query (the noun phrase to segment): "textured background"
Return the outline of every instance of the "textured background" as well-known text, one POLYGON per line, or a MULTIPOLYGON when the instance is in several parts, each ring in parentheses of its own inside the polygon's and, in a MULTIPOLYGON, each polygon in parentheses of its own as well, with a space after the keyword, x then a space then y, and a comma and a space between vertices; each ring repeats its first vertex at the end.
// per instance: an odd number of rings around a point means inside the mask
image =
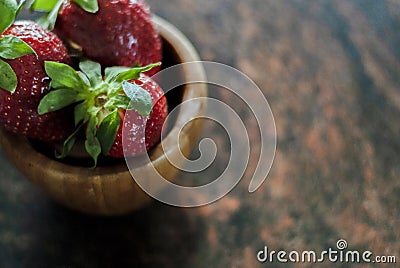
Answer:
MULTIPOLYGON (((266 245, 272 250, 312 250, 321 251, 330 247, 334 249, 338 238, 346 239, 351 250, 369 250, 378 255, 395 255, 400 259, 400 179, 400 2, 393 0, 310 1, 294 0, 277 1, 269 0, 224 0, 202 1, 176 0, 148 0, 153 12, 173 23, 191 40, 203 59, 228 64, 246 73, 259 85, 269 102, 275 117, 278 139, 276 158, 268 179, 256 193, 248 194, 247 189, 256 154, 251 159, 249 171, 242 182, 226 197, 211 205, 195 209, 178 209, 155 202, 150 206, 127 216, 115 218, 97 218, 74 213, 55 204, 17 172, 0 152, 0 267, 94 267, 107 266, 178 267, 265 267, 257 262, 256 253, 266 245)), ((195 180, 208 180, 222 171, 229 155, 226 137, 218 126, 209 123, 204 135, 214 138, 220 149, 217 159, 213 166, 195 180)), ((257 148, 259 134, 246 108, 237 103, 235 97, 224 91, 212 90, 209 94, 237 107, 250 132, 253 151, 257 148)), ((191 179, 182 174, 179 180, 184 183, 191 179)), ((331 262, 319 266, 332 267, 331 262)))

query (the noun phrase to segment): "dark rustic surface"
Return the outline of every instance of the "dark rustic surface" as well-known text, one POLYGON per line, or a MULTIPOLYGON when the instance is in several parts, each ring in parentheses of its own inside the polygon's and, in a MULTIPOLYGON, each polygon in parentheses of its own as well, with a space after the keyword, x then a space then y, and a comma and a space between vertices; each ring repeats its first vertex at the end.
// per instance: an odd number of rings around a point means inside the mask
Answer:
MULTIPOLYGON (((269 266, 257 264, 256 253, 265 245, 274 250, 322 250, 334 247, 339 238, 346 239, 351 249, 370 250, 377 255, 396 255, 400 262, 400 138, 400 3, 395 0, 310 1, 296 0, 277 1, 265 0, 230 1, 148 0, 153 12, 170 21, 182 30, 194 44, 203 59, 226 63, 248 74, 262 89, 270 104, 276 120, 278 143, 276 158, 268 179, 256 193, 250 195, 247 191, 250 174, 226 197, 211 205, 195 209, 178 209, 155 202, 150 206, 127 216, 115 218, 100 218, 76 214, 55 204, 17 172, 0 151, 0 267, 248 267, 269 266)), ((200 179, 208 179, 223 170, 228 148, 222 130, 211 124, 205 132, 221 145, 216 163, 200 179)), ((214 91, 210 93, 230 104, 236 100, 225 92, 214 91)), ((257 148, 258 133, 252 130, 252 117, 247 120, 253 147, 257 148)), ((332 267, 331 262, 318 266, 332 267)), ((244 108, 241 117, 246 117, 247 112, 244 108)))

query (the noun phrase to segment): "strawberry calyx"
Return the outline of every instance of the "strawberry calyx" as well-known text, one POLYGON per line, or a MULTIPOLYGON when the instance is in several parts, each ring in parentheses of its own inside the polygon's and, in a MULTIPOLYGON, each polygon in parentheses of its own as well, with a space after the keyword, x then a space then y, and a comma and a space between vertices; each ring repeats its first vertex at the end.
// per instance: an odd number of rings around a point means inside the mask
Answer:
POLYGON ((19 3, 15 0, 0 0, 0 14, 2 19, 0 21, 0 33, 4 32, 6 29, 10 27, 13 22, 14 22, 16 17, 24 6, 26 2, 26 0, 19 1, 19 3))
MULTIPOLYGON (((58 13, 62 6, 62 4, 67 0, 34 0, 29 7, 33 11, 37 11, 46 12, 46 14, 40 18, 36 21, 45 28, 49 30, 53 30, 57 19, 58 13)), ((74 2, 87 12, 92 13, 96 13, 99 8, 97 0, 70 0, 74 2)))
POLYGON ((47 74, 51 79, 50 85, 52 89, 41 101, 38 107, 38 112, 40 115, 62 109, 71 105, 75 105, 74 110, 74 115, 76 130, 64 143, 63 152, 56 157, 62 158, 68 155, 76 141, 77 135, 80 129, 85 128, 85 148, 89 155, 93 158, 95 167, 97 164, 97 160, 100 154, 107 155, 111 148, 115 139, 121 121, 120 111, 127 110, 136 110, 140 115, 149 116, 152 110, 152 99, 150 93, 138 85, 126 82, 130 80, 135 80, 139 78, 140 74, 160 65, 160 63, 151 64, 144 67, 110 67, 105 69, 103 74, 100 64, 89 60, 85 60, 79 63, 80 71, 77 71, 68 65, 49 61, 45 62, 45 69, 47 74))
POLYGON ((14 71, 9 64, 5 61, 3 59, 9 60, 18 58, 27 54, 34 54, 37 56, 35 52, 29 45, 19 38, 14 36, 1 36, 1 34, 11 26, 14 22, 16 17, 24 5, 26 1, 22 1, 21 0, 19 4, 16 0, 0 0, 0 18, 1 16, 0 25, 0 71, 0 88, 4 89, 12 93, 14 93, 17 87, 18 81, 17 77, 14 71))

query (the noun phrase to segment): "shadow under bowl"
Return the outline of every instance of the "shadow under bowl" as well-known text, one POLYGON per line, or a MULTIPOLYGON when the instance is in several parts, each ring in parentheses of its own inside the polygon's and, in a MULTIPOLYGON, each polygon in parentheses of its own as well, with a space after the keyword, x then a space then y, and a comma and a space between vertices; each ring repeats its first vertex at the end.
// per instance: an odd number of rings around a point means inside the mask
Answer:
MULTIPOLYGON (((55 159, 43 149, 24 137, 10 133, 0 128, 0 145, 7 156, 14 165, 20 171, 31 181, 42 189, 55 200, 61 204, 74 210, 89 214, 100 215, 119 215, 128 213, 144 206, 152 200, 135 182, 124 160, 117 161, 99 166, 95 168, 86 167, 78 163, 64 162, 55 159)), ((134 173, 146 175, 146 170, 155 168, 165 178, 172 181, 179 170, 168 161, 166 155, 182 154, 187 156, 191 152, 200 132, 202 120, 191 120, 202 115, 206 107, 206 102, 202 101, 201 105, 188 108, 183 106, 176 119, 172 123, 168 133, 162 141, 163 145, 159 144, 148 153, 152 162, 138 167, 139 171, 134 173), (179 134, 179 145, 173 142, 176 138, 179 134)), ((163 68, 186 62, 199 61, 199 56, 187 38, 176 27, 154 15, 153 20, 159 32, 163 42, 163 68)), ((178 89, 166 94, 169 106, 172 108, 182 102, 195 98, 207 96, 207 85, 198 83, 184 84, 178 89)), ((202 64, 190 64, 190 68, 182 67, 182 74, 184 81, 205 81, 205 74, 202 64)))

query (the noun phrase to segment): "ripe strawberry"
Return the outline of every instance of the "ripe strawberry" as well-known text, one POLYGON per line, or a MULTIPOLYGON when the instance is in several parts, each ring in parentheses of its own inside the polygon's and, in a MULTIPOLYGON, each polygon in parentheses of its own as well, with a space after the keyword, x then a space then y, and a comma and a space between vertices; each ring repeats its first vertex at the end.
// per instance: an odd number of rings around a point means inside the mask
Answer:
POLYGON ((43 115, 37 114, 37 108, 41 100, 49 91, 49 79, 44 70, 44 61, 55 61, 70 64, 71 60, 61 40, 53 33, 30 21, 21 21, 16 22, 3 33, 0 38, 12 38, 16 37, 23 41, 31 47, 38 57, 33 54, 29 54, 16 58, 3 59, 12 69, 15 73, 17 78, 17 86, 14 93, 0 87, 0 124, 6 129, 15 133, 24 135, 30 138, 48 142, 62 140, 69 136, 73 128, 73 123, 70 118, 70 114, 65 111, 60 111, 43 115))
MULTIPOLYGON (((158 33, 152 23, 150 11, 148 6, 144 0, 115 0, 111 1, 107 0, 98 0, 98 12, 94 14, 87 12, 73 1, 65 1, 59 12, 54 31, 63 39, 74 42, 82 48, 84 56, 90 59, 98 62, 103 66, 144 66, 156 62, 160 62, 162 58, 161 43, 158 33)), ((150 70, 147 74, 151 76, 160 69, 157 67, 150 70)))
POLYGON ((114 142, 108 154, 109 156, 117 158, 123 158, 125 153, 126 156, 132 156, 141 154, 153 147, 153 146, 159 142, 163 125, 167 114, 167 102, 163 91, 158 84, 145 74, 141 74, 138 79, 129 81, 130 83, 138 85, 142 88, 149 92, 152 98, 152 102, 153 108, 149 118, 139 114, 138 112, 134 110, 125 112, 120 110, 119 115, 121 119, 120 125, 114 142), (141 132, 145 134, 145 143, 137 138, 141 136, 141 132), (123 133, 124 127, 126 136, 123 141, 123 133), (124 141, 125 148, 123 145, 124 141))
POLYGON ((38 109, 40 114, 44 114, 75 104, 75 123, 78 130, 64 142, 64 150, 61 156, 66 156, 72 148, 80 129, 85 129, 86 138, 85 147, 90 156, 95 160, 95 164, 100 153, 118 158, 134 156, 144 153, 160 140, 162 127, 167 115, 167 106, 166 99, 161 88, 149 77, 143 73, 160 64, 154 64, 143 67, 110 67, 105 69, 103 74, 100 64, 87 60, 79 64, 81 71, 77 72, 68 65, 52 62, 46 62, 45 67, 47 73, 52 80, 52 85, 55 89, 43 98, 38 109))

